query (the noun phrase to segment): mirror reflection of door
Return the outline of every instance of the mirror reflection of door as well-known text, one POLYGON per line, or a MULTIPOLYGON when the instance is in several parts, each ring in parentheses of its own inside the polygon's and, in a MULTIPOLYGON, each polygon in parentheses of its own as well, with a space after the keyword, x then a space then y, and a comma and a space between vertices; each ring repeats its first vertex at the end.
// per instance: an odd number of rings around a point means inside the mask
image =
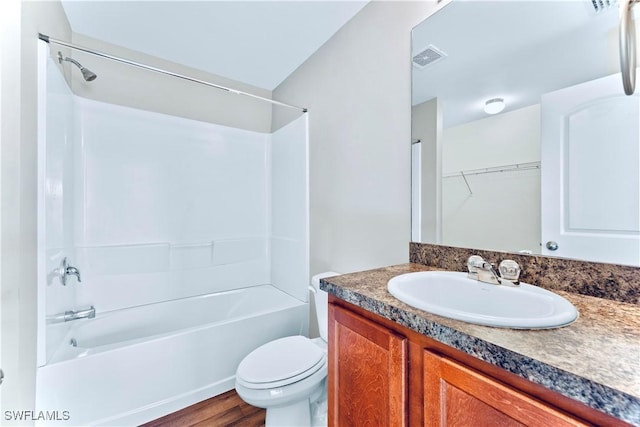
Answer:
POLYGON ((411 161, 412 165, 412 228, 411 232, 413 241, 441 243, 442 239, 442 154, 441 150, 442 132, 442 119, 441 108, 437 98, 430 100, 412 108, 412 135, 416 137, 412 141, 411 161))
POLYGON ((543 254, 640 266, 640 148, 640 120, 639 95, 625 96, 620 83, 620 75, 616 74, 543 95, 541 104, 542 218, 543 254), (555 248, 546 242, 557 242, 555 248))

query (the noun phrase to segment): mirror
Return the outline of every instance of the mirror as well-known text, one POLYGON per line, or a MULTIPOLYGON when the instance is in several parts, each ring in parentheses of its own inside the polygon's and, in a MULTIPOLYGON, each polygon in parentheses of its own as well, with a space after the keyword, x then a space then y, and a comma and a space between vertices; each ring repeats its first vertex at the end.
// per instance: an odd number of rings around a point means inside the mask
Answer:
POLYGON ((619 72, 618 43, 618 8, 590 0, 504 1, 455 0, 444 6, 412 30, 412 241, 471 248, 546 255, 640 266, 639 149, 638 95, 625 97, 619 72), (498 108, 498 114, 487 114, 483 108, 498 108))

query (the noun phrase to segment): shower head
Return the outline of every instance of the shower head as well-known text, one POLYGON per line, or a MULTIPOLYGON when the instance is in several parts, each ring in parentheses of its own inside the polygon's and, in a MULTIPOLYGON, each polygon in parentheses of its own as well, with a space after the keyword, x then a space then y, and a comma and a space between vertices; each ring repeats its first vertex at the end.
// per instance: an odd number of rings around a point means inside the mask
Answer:
POLYGON ((96 79, 97 77, 97 75, 91 71, 83 67, 80 68, 80 69, 83 76, 86 81, 92 81, 96 79))
POLYGON ((84 67, 77 61, 73 59, 68 57, 64 57, 61 52, 58 52, 58 59, 60 64, 64 61, 70 62, 77 66, 80 70, 82 74, 85 81, 92 81, 96 79, 97 75, 88 69, 84 67))

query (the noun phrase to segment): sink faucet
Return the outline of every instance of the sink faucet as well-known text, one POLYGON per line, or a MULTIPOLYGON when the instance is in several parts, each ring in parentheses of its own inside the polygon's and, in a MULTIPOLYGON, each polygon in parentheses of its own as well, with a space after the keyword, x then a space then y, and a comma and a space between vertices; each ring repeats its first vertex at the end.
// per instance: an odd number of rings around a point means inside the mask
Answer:
POLYGON ((499 285, 506 285, 519 286, 520 266, 514 260, 503 260, 499 266, 498 271, 496 271, 493 265, 477 255, 472 255, 467 262, 468 272, 468 277, 482 282, 499 285))
POLYGON ((502 284, 501 278, 494 268, 493 264, 485 261, 479 266, 480 270, 478 274, 478 280, 488 283, 497 284, 502 284), (489 274, 482 274, 483 271, 489 274))

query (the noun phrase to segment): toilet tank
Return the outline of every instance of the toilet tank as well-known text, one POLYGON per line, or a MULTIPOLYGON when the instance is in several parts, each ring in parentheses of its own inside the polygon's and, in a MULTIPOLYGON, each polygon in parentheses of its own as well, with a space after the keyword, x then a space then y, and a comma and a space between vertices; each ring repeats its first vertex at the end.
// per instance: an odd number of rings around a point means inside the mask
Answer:
POLYGON ((328 293, 320 289, 320 279, 340 275, 340 273, 332 272, 325 272, 313 276, 311 282, 313 288, 315 305, 317 315, 319 332, 320 336, 325 342, 328 341, 328 293))

